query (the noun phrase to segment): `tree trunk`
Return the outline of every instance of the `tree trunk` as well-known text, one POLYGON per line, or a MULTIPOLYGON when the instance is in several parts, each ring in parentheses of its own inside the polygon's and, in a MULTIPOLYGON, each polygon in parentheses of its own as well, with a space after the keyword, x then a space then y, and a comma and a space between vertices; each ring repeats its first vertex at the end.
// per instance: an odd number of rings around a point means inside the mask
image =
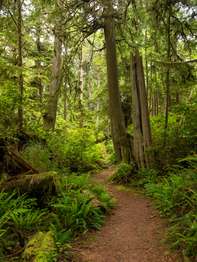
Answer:
MULTIPOLYGON (((164 134, 164 146, 166 146, 168 133, 168 118, 169 114, 170 98, 170 67, 168 64, 166 74, 166 96, 165 113, 165 117, 164 134)), ((171 52, 171 6, 169 2, 168 18, 167 29, 167 61, 170 62, 171 52)))
POLYGON ((44 126, 46 130, 50 129, 54 130, 56 121, 57 110, 58 100, 60 92, 61 81, 62 75, 62 42, 60 38, 55 34, 54 47, 54 56, 52 62, 52 71, 51 69, 52 78, 51 83, 49 87, 49 93, 46 112, 44 115, 44 126))
POLYGON ((143 145, 143 140, 142 131, 141 120, 140 101, 138 82, 137 69, 137 61, 135 56, 133 56, 132 59, 132 85, 132 101, 133 121, 134 128, 133 141, 133 155, 138 166, 139 167, 144 167, 145 159, 144 160, 143 145))
MULTIPOLYGON (((145 48, 145 71, 146 81, 146 85, 147 99, 149 95, 149 73, 148 62, 147 47, 146 45, 145 48)), ((145 35, 145 43, 149 42, 148 41, 147 36, 147 30, 146 28, 145 35)))
POLYGON ((142 59, 137 49, 132 57, 132 78, 133 82, 132 85, 133 119, 134 129, 133 150, 133 154, 136 161, 139 167, 148 167, 151 165, 152 159, 150 153, 146 150, 149 150, 151 145, 151 132, 149 116, 147 98, 145 84, 144 72, 143 68, 142 59))
POLYGON ((83 101, 84 85, 84 72, 83 65, 84 67, 83 52, 83 47, 81 47, 80 57, 79 74, 79 114, 80 112, 79 121, 79 127, 83 128, 84 116, 83 101))
POLYGON ((22 51, 23 47, 22 34, 22 5, 21 0, 17 0, 17 9, 18 13, 17 28, 18 53, 17 66, 18 64, 19 73, 18 78, 19 96, 18 115, 18 128, 19 132, 22 131, 24 122, 23 103, 24 86, 23 71, 22 73, 23 67, 23 62, 22 51))
POLYGON ((176 105, 180 104, 180 95, 178 89, 176 92, 176 105))
POLYGON ((63 112, 64 120, 66 121, 68 118, 68 113, 67 108, 68 104, 67 89, 67 85, 65 81, 64 80, 63 89, 63 112))
POLYGON ((129 143, 127 139, 126 131, 121 105, 119 88, 118 77, 116 50, 115 33, 113 15, 113 8, 111 0, 105 0, 105 20, 104 31, 106 47, 107 74, 108 78, 108 83, 109 105, 109 109, 111 124, 112 139, 116 155, 118 161, 123 161, 128 162, 130 159, 130 152, 129 143))
MULTIPOLYGON (((41 65, 41 61, 39 57, 38 58, 37 56, 35 63, 37 71, 36 84, 37 89, 38 87, 38 96, 41 103, 42 103, 43 92, 43 88, 41 74, 42 67, 41 65)), ((36 34, 37 34, 36 43, 38 54, 38 56, 40 56, 41 52, 41 48, 40 35, 40 29, 37 29, 36 34)))

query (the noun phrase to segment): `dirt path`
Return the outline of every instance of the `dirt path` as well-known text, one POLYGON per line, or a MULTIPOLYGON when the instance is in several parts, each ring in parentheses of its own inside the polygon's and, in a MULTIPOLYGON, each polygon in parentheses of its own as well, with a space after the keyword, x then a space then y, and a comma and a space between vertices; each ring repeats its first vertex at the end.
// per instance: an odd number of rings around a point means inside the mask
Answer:
MULTIPOLYGON (((170 254, 168 249, 160 242, 164 238, 165 224, 161 219, 149 200, 142 195, 131 191, 121 190, 114 185, 108 185, 109 190, 117 200, 117 206, 112 213, 107 219, 105 224, 100 231, 88 234, 87 239, 79 244, 75 250, 78 254, 76 261, 87 262, 177 262, 182 261, 176 254, 170 254)), ((113 170, 114 169, 110 168, 95 176, 97 181, 107 184, 108 177, 112 174, 113 170)))

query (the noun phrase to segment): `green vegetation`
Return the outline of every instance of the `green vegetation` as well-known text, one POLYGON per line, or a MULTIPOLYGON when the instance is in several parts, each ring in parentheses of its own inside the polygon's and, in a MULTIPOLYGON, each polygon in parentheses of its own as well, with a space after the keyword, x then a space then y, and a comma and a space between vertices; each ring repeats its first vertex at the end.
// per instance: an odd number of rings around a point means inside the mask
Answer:
POLYGON ((111 181, 116 183, 119 184, 126 184, 130 182, 132 178, 132 173, 134 173, 134 169, 132 165, 124 163, 122 163, 118 165, 117 169, 118 170, 114 172, 114 173, 110 178, 111 181))
POLYGON ((172 248, 183 252, 184 256, 191 258, 195 261, 197 246, 197 177, 196 173, 197 163, 197 159, 196 154, 189 155, 182 158, 181 157, 193 151, 193 145, 194 137, 191 135, 196 127, 183 125, 179 130, 176 117, 174 114, 170 119, 169 137, 168 138, 170 142, 168 147, 164 148, 160 146, 163 139, 161 125, 161 117, 152 118, 153 124, 154 147, 152 148, 152 152, 156 154, 155 158, 156 158, 155 164, 152 168, 146 168, 138 170, 134 169, 129 165, 124 163, 119 165, 111 179, 116 183, 131 185, 139 188, 143 188, 145 193, 153 198, 155 203, 156 208, 160 211, 161 216, 167 217, 169 220, 169 227, 166 241, 170 243, 172 248), (187 132, 188 137, 184 137, 187 132))
POLYGON ((73 129, 71 128, 65 131, 54 132, 47 134, 48 133, 42 134, 43 143, 33 142, 25 146, 21 153, 24 158, 33 166, 37 168, 40 172, 45 171, 54 170, 58 171, 59 170, 67 172, 86 172, 93 169, 97 169, 107 164, 108 153, 106 150, 105 144, 100 143, 96 143, 95 133, 89 128, 77 128, 73 129))
POLYGON ((177 248, 183 251, 185 256, 195 257, 196 253, 197 245, 197 191, 197 181, 196 170, 192 169, 184 169, 180 170, 168 171, 168 177, 161 179, 160 183, 156 183, 148 182, 145 186, 147 193, 155 199, 156 206, 160 211, 161 214, 170 218, 170 225, 168 237, 172 244, 172 247, 177 248))
POLYGON ((169 220, 169 227, 166 241, 171 244, 171 248, 182 251, 184 256, 188 257, 195 260, 197 247, 197 177, 196 173, 197 163, 197 155, 190 155, 186 157, 178 160, 176 164, 164 168, 160 170, 152 169, 141 169, 137 172, 129 165, 124 163, 120 164, 110 180, 118 184, 124 184, 128 186, 133 186, 144 189, 145 194, 154 199, 155 206, 163 217, 167 217, 169 220))
POLYGON ((195 259, 197 246, 197 183, 196 168, 197 160, 196 155, 192 155, 178 161, 177 164, 160 171, 148 169, 141 170, 135 175, 133 180, 130 180, 131 184, 136 186, 145 188, 145 193, 153 198, 157 209, 159 210, 161 215, 169 219, 169 228, 167 236, 167 240, 171 245, 174 248, 182 251, 184 255, 195 259))
POLYGON ((55 244, 52 232, 48 231, 50 232, 42 233, 44 232, 38 232, 28 241, 27 245, 23 254, 23 261, 42 262, 48 261, 50 262, 55 261, 56 256, 57 256, 55 244))
POLYGON ((117 164, 117 170, 110 180, 115 183, 132 184, 145 189, 148 195, 152 196, 161 215, 169 217, 170 225, 169 238, 174 248, 183 250, 185 255, 194 258, 196 254, 196 147, 197 136, 196 41, 195 37, 196 21, 196 6, 194 0, 181 1, 159 0, 140 1, 86 0, 53 1, 35 0, 0 0, 0 170, 0 261, 56 261, 67 249, 71 240, 91 229, 99 229, 103 222, 105 214, 113 205, 113 201, 104 188, 92 182, 91 174, 112 164, 117 164), (36 241, 42 243, 38 247, 36 241))
MULTIPOLYGON (((59 177, 57 195, 43 205, 38 198, 30 199, 31 191, 25 195, 18 195, 18 193, 8 193, 2 192, 0 195, 0 233, 1 231, 0 245, 1 256, 9 257, 10 252, 12 254, 13 250, 17 251, 20 248, 24 249, 23 255, 26 261, 56 261, 57 253, 57 249, 70 242, 75 237, 81 233, 85 232, 90 228, 99 229, 103 222, 104 216, 109 209, 113 207, 113 201, 104 188, 99 185, 93 185, 88 176, 84 175, 78 176, 74 175, 70 175, 65 177, 59 177)), ((18 261, 22 258, 19 256, 18 261)))

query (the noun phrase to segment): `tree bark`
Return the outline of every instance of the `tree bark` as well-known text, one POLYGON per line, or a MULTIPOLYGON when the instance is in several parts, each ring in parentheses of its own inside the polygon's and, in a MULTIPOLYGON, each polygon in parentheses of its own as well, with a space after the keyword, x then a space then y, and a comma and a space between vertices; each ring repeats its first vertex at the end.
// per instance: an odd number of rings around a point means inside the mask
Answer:
MULTIPOLYGON (((41 74, 42 67, 41 65, 41 61, 39 57, 38 58, 37 56, 35 63, 37 71, 36 84, 36 85, 38 89, 38 95, 40 102, 41 103, 42 103, 43 93, 43 88, 41 74)), ((41 48, 40 35, 40 29, 37 29, 36 34, 36 45, 38 53, 38 56, 40 56, 41 52, 41 48)))
POLYGON ((81 47, 80 56, 79 74, 79 114, 80 112, 79 121, 79 127, 81 128, 83 127, 84 117, 83 100, 84 84, 84 70, 83 65, 84 67, 83 47, 81 47))
POLYGON ((128 162, 130 159, 130 154, 129 143, 127 139, 126 131, 123 114, 121 106, 119 86, 118 79, 118 73, 117 64, 116 51, 115 32, 113 14, 113 8, 111 0, 105 0, 105 14, 104 31, 106 47, 107 74, 108 80, 109 107, 111 126, 112 138, 115 151, 116 155, 118 161, 123 161, 128 162))
POLYGON ((64 110, 64 119, 66 122, 67 118, 67 87, 65 82, 64 85, 64 92, 63 96, 64 110))
POLYGON ((147 167, 151 166, 152 158, 149 151, 151 144, 151 132, 149 116, 147 98, 145 85, 144 68, 143 70, 142 58, 140 55, 138 50, 135 50, 135 53, 133 54, 131 64, 132 62, 132 81, 133 79, 132 88, 132 93, 133 119, 134 129, 133 150, 133 154, 136 161, 139 167, 147 167))
POLYGON ((54 130, 56 121, 57 110, 58 100, 60 92, 62 73, 62 42, 60 38, 57 34, 55 34, 54 47, 54 56, 52 62, 52 67, 51 72, 52 76, 51 83, 49 87, 49 95, 48 99, 46 112, 43 117, 44 121, 44 125, 45 129, 49 130, 50 129, 54 130))
POLYGON ((141 122, 141 118, 140 101, 138 82, 137 68, 138 64, 135 56, 133 56, 132 59, 132 104, 134 132, 133 137, 133 155, 138 166, 139 167, 144 167, 145 159, 144 160, 143 145, 143 139, 141 122))

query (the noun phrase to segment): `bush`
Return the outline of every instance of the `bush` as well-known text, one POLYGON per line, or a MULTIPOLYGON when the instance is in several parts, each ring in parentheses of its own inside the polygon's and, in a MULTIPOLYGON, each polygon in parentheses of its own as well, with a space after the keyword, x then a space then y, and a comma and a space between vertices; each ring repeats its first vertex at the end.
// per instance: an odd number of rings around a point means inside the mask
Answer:
POLYGON ((111 181, 116 183, 119 184, 125 184, 130 182, 128 181, 130 181, 132 177, 132 173, 134 170, 133 166, 125 163, 120 163, 118 167, 114 174, 112 175, 110 179, 111 181))
POLYGON ((107 152, 106 147, 103 143, 95 143, 96 139, 94 133, 90 129, 86 128, 75 128, 71 129, 67 129, 67 131, 58 131, 50 133, 44 135, 40 133, 40 139, 45 141, 45 143, 39 143, 39 141, 30 143, 25 147, 21 153, 24 158, 35 168, 42 172, 53 170, 67 173, 78 172, 85 172, 90 170, 97 169, 101 167, 106 165, 108 158, 109 153, 107 152))
POLYGON ((7 251, 8 253, 16 249, 19 242, 22 247, 24 245, 26 240, 31 233, 36 231, 37 228, 41 225, 44 220, 45 212, 40 210, 36 209, 36 203, 35 199, 30 199, 25 196, 18 196, 14 193, 10 194, 1 192, 0 195, 0 229, 1 233, 0 244, 0 252, 2 257, 7 251))
POLYGON ((67 193, 62 194, 52 206, 54 210, 54 212, 58 217, 61 222, 63 228, 67 230, 72 229, 73 234, 77 234, 85 232, 88 228, 92 228, 99 229, 102 224, 103 220, 103 215, 99 207, 94 207, 92 200, 94 199, 89 192, 83 193, 79 191, 71 191, 67 193))
POLYGON ((89 177, 85 175, 83 176, 76 176, 72 175, 64 178, 64 187, 61 193, 58 198, 53 201, 52 205, 53 211, 58 217, 58 219, 61 223, 63 229, 67 231, 71 230, 74 235, 85 231, 89 228, 99 229, 103 222, 104 213, 112 207, 113 207, 113 200, 101 185, 93 185, 90 181, 89 177))
POLYGON ((190 257, 195 257, 197 248, 197 185, 197 178, 195 169, 181 169, 179 168, 176 173, 177 174, 171 173, 167 175, 169 176, 163 178, 160 183, 150 182, 145 185, 146 190, 148 195, 152 196, 155 200, 156 206, 160 211, 161 214, 170 218, 170 226, 169 231, 168 238, 171 242, 173 247, 183 250, 184 254, 190 257))
POLYGON ((158 180, 158 171, 154 169, 141 169, 135 174, 134 179, 133 181, 132 179, 132 185, 143 187, 145 185, 151 183, 156 183, 158 180))
POLYGON ((164 178, 162 182, 158 184, 150 183, 145 186, 146 189, 149 195, 153 196, 156 200, 157 207, 158 207, 163 215, 171 215, 176 214, 181 216, 190 211, 191 210, 197 210, 197 199, 196 184, 197 182, 196 175, 193 170, 184 170, 178 175, 172 175, 167 178, 164 178))
MULTIPOLYGON (((93 185, 95 186, 91 187, 91 192, 95 195, 99 202, 99 206, 103 211, 104 212, 109 212, 107 211, 114 207, 115 203, 115 201, 108 193, 102 185, 93 185)), ((97 203, 98 205, 98 202, 97 203)))
MULTIPOLYGON (((26 247, 25 252, 23 257, 27 261, 56 261, 56 252, 50 248, 52 241, 59 248, 66 244, 77 235, 86 231, 90 228, 99 229, 102 225, 105 213, 113 206, 113 201, 109 195, 102 186, 92 184, 88 175, 84 175, 78 176, 74 175, 65 176, 58 176, 59 181, 56 185, 58 188, 55 195, 53 195, 51 200, 45 203, 45 206, 39 205, 40 197, 32 199, 26 195, 21 195, 14 193, 0 193, 0 257, 4 259, 6 255, 14 256, 13 254, 26 247), (31 248, 35 243, 35 251, 31 248), (33 241, 38 238, 40 242, 33 241), (49 236, 46 232, 51 232, 49 236)), ((22 257, 19 255, 18 261, 22 261, 22 257)))
POLYGON ((186 256, 195 258, 197 254, 196 249, 197 251, 197 222, 196 218, 197 216, 197 212, 192 212, 192 211, 180 217, 177 217, 171 220, 171 226, 168 233, 168 240, 172 243, 172 247, 176 249, 180 249, 183 250, 183 254, 186 256))
POLYGON ((15 83, 7 79, 8 80, 2 81, 1 80, 0 97, 0 120, 1 118, 0 125, 0 138, 7 139, 13 138, 17 131, 17 127, 16 116, 14 112, 16 111, 18 104, 18 95, 16 91, 16 88, 15 83))
POLYGON ((22 155, 24 158, 26 160, 35 168, 39 171, 42 172, 48 171, 52 169, 54 169, 54 163, 50 160, 52 156, 52 154, 47 147, 48 146, 41 145, 37 143, 31 144, 30 144, 22 151, 22 155))
POLYGON ((66 133, 54 134, 48 137, 47 141, 49 149, 53 154, 53 161, 57 163, 59 167, 60 166, 64 166, 68 168, 72 172, 79 172, 89 170, 94 168, 96 155, 92 155, 91 159, 91 154, 87 154, 87 152, 94 152, 95 147, 94 145, 95 139, 93 135, 89 130, 85 129, 74 129, 69 129, 66 133))
POLYGON ((169 113, 168 124, 167 138, 167 142, 165 147, 163 147, 164 139, 164 124, 165 120, 163 115, 151 116, 151 122, 152 129, 153 145, 152 150, 155 154, 155 165, 159 168, 174 164, 178 158, 183 158, 189 154, 192 154, 195 149, 196 151, 197 131, 197 125, 196 96, 191 100, 189 105, 183 102, 178 105, 174 108, 174 112, 169 113))

